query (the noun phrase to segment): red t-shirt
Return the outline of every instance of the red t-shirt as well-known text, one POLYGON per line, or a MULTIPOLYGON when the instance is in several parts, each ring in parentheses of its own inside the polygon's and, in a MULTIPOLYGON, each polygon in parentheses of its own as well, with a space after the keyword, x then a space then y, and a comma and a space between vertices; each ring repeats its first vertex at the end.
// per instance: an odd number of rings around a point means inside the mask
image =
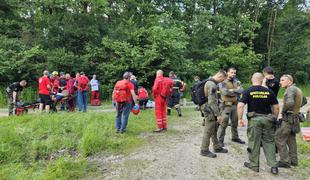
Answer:
POLYGON ((89 80, 86 76, 82 76, 77 79, 78 85, 78 90, 81 91, 87 91, 89 87, 88 84, 89 84, 89 80))
POLYGON ((134 84, 130 82, 128 83, 129 93, 127 94, 128 102, 131 102, 132 95, 131 94, 131 90, 134 90, 134 84))
POLYGON ((145 88, 140 88, 138 91, 138 95, 139 99, 144 99, 148 98, 148 93, 145 88))
POLYGON ((39 81, 39 94, 42 94, 49 95, 50 93, 49 89, 46 87, 49 85, 51 85, 50 79, 48 77, 44 76, 43 75, 40 79, 39 77, 38 83, 39 81))

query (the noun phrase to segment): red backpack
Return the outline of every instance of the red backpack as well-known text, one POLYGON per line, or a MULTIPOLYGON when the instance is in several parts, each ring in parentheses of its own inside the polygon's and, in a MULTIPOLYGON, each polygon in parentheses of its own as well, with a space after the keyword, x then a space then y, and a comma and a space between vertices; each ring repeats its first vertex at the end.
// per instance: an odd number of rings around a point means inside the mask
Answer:
POLYGON ((129 80, 120 80, 119 82, 118 80, 116 84, 115 84, 113 96, 114 96, 114 100, 119 103, 128 101, 128 94, 130 93, 129 90, 128 86, 130 82, 129 80))
POLYGON ((167 98, 171 96, 173 89, 174 81, 172 79, 165 77, 164 77, 161 83, 162 83, 161 86, 160 95, 165 98, 167 98))

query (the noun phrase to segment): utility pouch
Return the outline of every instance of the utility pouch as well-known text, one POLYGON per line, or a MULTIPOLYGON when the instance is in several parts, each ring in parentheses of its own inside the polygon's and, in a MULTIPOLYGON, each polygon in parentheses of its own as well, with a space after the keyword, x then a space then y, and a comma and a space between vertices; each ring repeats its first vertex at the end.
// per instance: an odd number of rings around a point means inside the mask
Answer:
POLYGON ((299 113, 298 116, 299 122, 304 122, 305 121, 305 117, 303 113, 299 113))
POLYGON ((254 117, 255 117, 255 112, 248 112, 247 114, 247 118, 250 119, 254 117))
POLYGON ((290 125, 292 125, 292 133, 296 133, 295 134, 300 132, 300 125, 299 121, 300 123, 299 119, 299 115, 290 115, 290 119, 289 117, 290 121, 294 122, 290 125))

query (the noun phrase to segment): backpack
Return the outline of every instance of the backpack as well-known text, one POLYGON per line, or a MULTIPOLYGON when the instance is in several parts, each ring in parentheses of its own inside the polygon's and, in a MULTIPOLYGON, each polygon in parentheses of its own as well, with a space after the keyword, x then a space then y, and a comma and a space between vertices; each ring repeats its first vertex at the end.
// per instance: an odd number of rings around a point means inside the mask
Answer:
POLYGON ((120 103, 128 101, 128 95, 127 95, 129 92, 128 83, 131 83, 127 80, 120 80, 119 82, 118 80, 116 84, 115 84, 113 96, 115 101, 120 103))
POLYGON ((164 77, 161 83, 161 87, 160 94, 163 98, 167 98, 171 96, 173 90, 174 82, 172 79, 165 77, 164 77))
POLYGON ((81 87, 82 90, 86 89, 87 85, 88 87, 88 82, 86 78, 84 77, 80 77, 79 82, 78 82, 80 87, 81 87))
POLYGON ((204 91, 204 87, 207 81, 213 81, 209 79, 204 79, 206 80, 200 81, 194 84, 191 88, 191 93, 190 91, 191 97, 191 99, 194 103, 195 104, 200 106, 207 102, 207 97, 205 95, 204 91))

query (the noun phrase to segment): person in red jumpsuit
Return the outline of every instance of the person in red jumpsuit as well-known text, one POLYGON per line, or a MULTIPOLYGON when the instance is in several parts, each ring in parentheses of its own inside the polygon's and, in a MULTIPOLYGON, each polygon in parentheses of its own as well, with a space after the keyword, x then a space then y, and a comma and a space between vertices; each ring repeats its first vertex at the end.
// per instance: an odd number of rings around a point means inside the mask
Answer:
POLYGON ((158 70, 156 73, 156 77, 152 90, 152 94, 154 98, 155 102, 155 115, 157 122, 158 128, 153 132, 159 132, 166 131, 167 129, 166 116, 167 103, 167 99, 165 98, 161 95, 161 91, 163 87, 163 83, 162 82, 164 81, 163 72, 162 70, 158 70))

